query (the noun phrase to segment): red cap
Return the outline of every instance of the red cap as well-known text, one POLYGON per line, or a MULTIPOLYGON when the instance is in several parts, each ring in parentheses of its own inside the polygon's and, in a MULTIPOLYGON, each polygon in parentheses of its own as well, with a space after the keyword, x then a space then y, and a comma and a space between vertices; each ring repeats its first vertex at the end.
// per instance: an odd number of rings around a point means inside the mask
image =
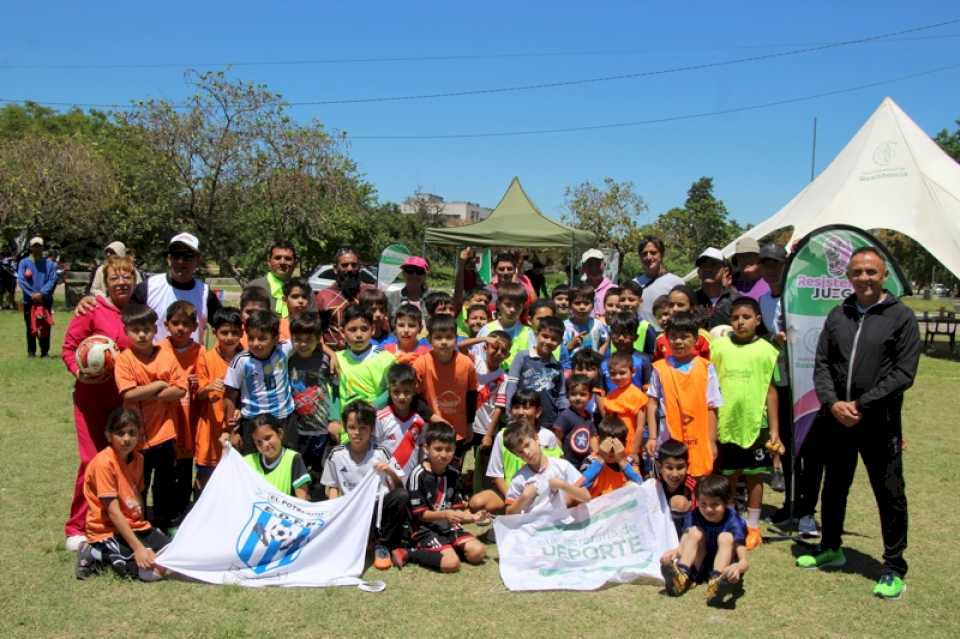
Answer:
POLYGON ((404 262, 401 267, 402 268, 410 267, 423 269, 425 271, 429 271, 429 265, 428 261, 424 258, 419 256, 409 256, 404 262))

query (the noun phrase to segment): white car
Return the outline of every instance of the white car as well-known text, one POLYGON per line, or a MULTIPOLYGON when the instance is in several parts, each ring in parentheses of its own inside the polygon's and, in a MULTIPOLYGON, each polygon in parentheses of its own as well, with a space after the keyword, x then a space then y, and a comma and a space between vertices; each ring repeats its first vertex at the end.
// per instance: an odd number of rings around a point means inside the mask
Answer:
MULTIPOLYGON (((333 264, 326 264, 319 267, 309 276, 308 281, 313 293, 330 287, 335 283, 336 277, 333 268, 333 264)), ((377 268, 372 266, 363 266, 360 271, 361 282, 373 286, 377 286, 377 268)), ((404 283, 402 275, 387 287, 386 292, 398 291, 403 288, 404 283)))

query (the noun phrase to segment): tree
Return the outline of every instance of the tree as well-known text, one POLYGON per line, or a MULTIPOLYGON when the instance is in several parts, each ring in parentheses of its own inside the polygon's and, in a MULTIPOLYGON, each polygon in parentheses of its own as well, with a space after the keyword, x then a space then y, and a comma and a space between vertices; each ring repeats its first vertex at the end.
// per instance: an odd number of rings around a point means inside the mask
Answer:
POLYGON ((562 220, 575 227, 593 232, 597 239, 597 245, 615 248, 622 255, 634 247, 631 242, 635 243, 639 228, 639 217, 649 210, 642 197, 635 192, 633 183, 629 181, 619 182, 609 177, 605 177, 603 187, 597 186, 588 180, 572 187, 567 187, 564 194, 566 211, 562 220))
POLYGON ((958 127, 955 132, 950 134, 945 127, 934 137, 934 141, 949 155, 958 162, 960 162, 960 119, 955 122, 958 127))
POLYGON ((139 130, 160 161, 156 168, 172 177, 179 194, 171 220, 176 229, 196 231, 205 253, 219 264, 222 271, 243 283, 263 268, 263 254, 272 239, 282 237, 294 241, 305 265, 316 264, 339 246, 361 236, 369 229, 369 210, 375 203, 375 190, 357 176, 355 165, 344 150, 345 137, 328 135, 319 123, 297 124, 286 115, 286 102, 262 85, 230 80, 222 73, 189 73, 188 78, 196 90, 183 111, 165 100, 141 102, 131 113, 119 116, 122 123, 139 130))
POLYGON ((44 234, 70 256, 79 252, 94 238, 102 238, 104 229, 109 226, 110 213, 117 201, 118 187, 110 164, 88 144, 73 136, 54 137, 39 133, 31 132, 22 137, 0 141, 0 226, 8 241, 14 237, 44 234))
POLYGON ((672 271, 680 273, 691 269, 697 256, 707 247, 712 246, 720 248, 739 235, 744 230, 736 221, 729 218, 729 214, 723 201, 716 198, 713 193, 713 179, 709 177, 702 177, 692 184, 687 194, 687 198, 683 207, 673 208, 662 214, 648 230, 662 237, 668 248, 666 255, 667 266, 672 271))

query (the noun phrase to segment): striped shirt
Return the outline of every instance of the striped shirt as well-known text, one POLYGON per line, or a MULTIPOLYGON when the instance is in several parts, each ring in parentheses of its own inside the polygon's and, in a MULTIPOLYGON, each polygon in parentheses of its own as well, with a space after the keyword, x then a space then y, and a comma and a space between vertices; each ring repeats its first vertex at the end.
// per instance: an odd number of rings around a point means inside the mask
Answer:
POLYGON ((224 385, 241 393, 241 414, 243 418, 251 418, 257 415, 268 413, 282 420, 294 412, 294 404, 288 376, 288 360, 293 348, 289 342, 280 342, 267 359, 256 358, 248 351, 241 352, 232 361, 224 379, 224 385))

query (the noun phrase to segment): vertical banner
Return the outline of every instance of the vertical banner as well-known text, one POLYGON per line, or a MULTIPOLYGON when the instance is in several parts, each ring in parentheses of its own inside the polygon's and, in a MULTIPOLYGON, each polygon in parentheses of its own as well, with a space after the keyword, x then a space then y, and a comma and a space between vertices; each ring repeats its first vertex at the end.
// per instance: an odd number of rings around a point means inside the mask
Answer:
POLYGON ((382 252, 378 268, 377 285, 380 290, 384 290, 395 281, 401 270, 401 266, 406 259, 410 256, 410 252, 408 248, 401 244, 393 244, 386 247, 382 252))
POLYGON ((485 248, 477 254, 477 265, 476 267, 477 273, 481 281, 485 284, 489 284, 492 280, 491 250, 489 248, 485 248))
POLYGON ((846 275, 846 268, 851 255, 856 249, 866 246, 874 246, 886 259, 888 276, 884 286, 890 293, 899 297, 910 292, 908 284, 895 261, 881 242, 864 230, 844 225, 831 225, 813 231, 794 246, 785 268, 783 296, 793 407, 795 452, 799 449, 811 426, 820 406, 814 388, 813 376, 817 343, 827 315, 854 291, 846 275))

